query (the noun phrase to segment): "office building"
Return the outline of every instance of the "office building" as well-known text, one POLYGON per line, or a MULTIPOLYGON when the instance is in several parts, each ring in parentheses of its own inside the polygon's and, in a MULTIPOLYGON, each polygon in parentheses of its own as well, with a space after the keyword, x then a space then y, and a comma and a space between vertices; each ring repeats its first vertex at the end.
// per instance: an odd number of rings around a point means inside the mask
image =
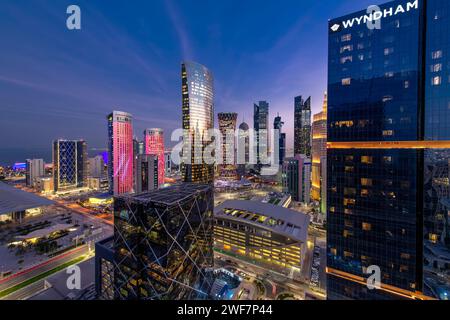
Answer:
POLYGON ((158 156, 154 155, 144 154, 146 155, 138 155, 136 162, 136 175, 135 179, 136 183, 136 188, 135 192, 139 193, 152 191, 158 189, 159 185, 159 160, 158 156))
POLYGON ((112 236, 95 243, 95 287, 97 299, 102 300, 114 300, 114 269, 114 253, 113 249, 114 245, 114 237, 112 236))
POLYGON ((319 203, 320 211, 322 214, 326 214, 326 176, 327 138, 327 96, 325 92, 322 112, 318 113, 313 116, 312 135, 312 168, 311 177, 312 181, 311 188, 311 200, 315 201, 319 203))
POLYGON ((108 136, 109 140, 108 147, 108 169, 109 191, 115 195, 133 192, 134 159, 133 158, 133 133, 132 118, 131 114, 119 111, 114 111, 107 117, 108 123, 108 136))
POLYGON ((54 190, 56 192, 68 191, 74 189, 87 187, 88 170, 87 146, 85 141, 81 140, 55 140, 53 143, 53 168, 54 190))
POLYGON ((214 161, 206 161, 203 158, 203 152, 207 145, 212 142, 208 135, 208 130, 214 129, 214 100, 213 77, 212 73, 203 65, 193 62, 184 62, 182 65, 182 113, 185 146, 192 147, 183 149, 183 158, 181 167, 183 180, 184 182, 199 183, 214 183, 214 161))
POLYGON ((278 115, 274 120, 274 130, 278 130, 279 135, 278 140, 278 156, 279 164, 282 165, 284 161, 286 154, 286 133, 283 133, 282 130, 284 123, 278 113, 278 115))
POLYGON ((221 146, 222 162, 219 166, 219 175, 221 179, 238 180, 236 161, 235 144, 235 136, 237 121, 238 113, 218 113, 218 120, 219 128, 221 135, 221 146))
POLYGON ((450 42, 447 31, 450 27, 450 2, 437 0, 420 1, 393 1, 382 5, 377 15, 381 28, 368 28, 362 21, 372 18, 365 10, 331 20, 329 26, 328 111, 328 145, 327 176, 328 184, 327 255, 327 290, 329 299, 448 299, 450 292, 450 244, 448 230, 448 199, 449 177, 447 172, 450 146, 450 85, 449 80, 450 42), (371 290, 366 286, 370 266, 380 267, 381 288, 371 290))
POLYGON ((212 280, 206 273, 206 269, 211 268, 213 263, 213 189, 211 185, 185 183, 137 195, 125 195, 114 197, 114 221, 115 225, 114 246, 114 263, 117 267, 114 277, 116 299, 133 300, 139 299, 146 300, 183 300, 206 299, 211 288, 212 280))
POLYGON ((311 155, 311 97, 304 100, 302 96, 299 96, 294 98, 294 155, 303 154, 310 158, 311 155))
POLYGON ((279 206, 255 201, 233 200, 228 200, 215 208, 214 216, 214 245, 216 250, 223 253, 283 274, 294 279, 299 279, 305 253, 309 222, 310 219, 308 215, 279 206))
POLYGON ((95 178, 102 178, 104 175, 105 168, 105 164, 102 155, 98 155, 92 158, 89 158, 88 162, 89 172, 90 177, 95 178))
POLYGON ((37 178, 43 177, 45 173, 44 168, 44 163, 43 159, 29 159, 27 160, 26 161, 26 167, 25 171, 26 177, 26 184, 29 188, 30 187, 34 186, 35 183, 37 178))
POLYGON ((306 204, 310 204, 311 180, 311 160, 304 155, 297 155, 292 158, 286 158, 283 164, 282 169, 282 179, 283 191, 291 195, 293 200, 299 202, 306 204))
POLYGON ((153 128, 151 129, 146 129, 144 132, 144 151, 146 155, 156 155, 158 158, 158 185, 161 186, 164 184, 165 174, 164 146, 164 137, 163 130, 158 128, 153 128))
POLYGON ((238 139, 236 148, 237 150, 237 169, 239 177, 241 178, 245 176, 247 170, 246 170, 250 163, 250 133, 248 124, 246 122, 242 122, 239 127, 238 134, 238 139))
POLYGON ((269 124, 269 103, 265 101, 261 101, 257 104, 254 104, 254 125, 255 145, 256 163, 258 168, 261 168, 262 165, 266 165, 270 164, 269 157, 270 153, 269 124))

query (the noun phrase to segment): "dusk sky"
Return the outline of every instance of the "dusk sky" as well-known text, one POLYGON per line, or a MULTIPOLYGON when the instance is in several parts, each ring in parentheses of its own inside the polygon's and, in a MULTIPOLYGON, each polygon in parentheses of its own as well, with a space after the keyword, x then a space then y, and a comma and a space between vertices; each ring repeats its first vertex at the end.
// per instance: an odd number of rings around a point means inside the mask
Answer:
POLYGON ((166 141, 170 146, 170 133, 181 126, 181 61, 192 60, 205 65, 213 72, 215 79, 215 112, 233 111, 239 113, 239 123, 245 117, 246 122, 252 127, 253 102, 268 100, 271 110, 271 127, 277 112, 282 116, 288 136, 288 148, 292 148, 294 95, 312 96, 314 114, 319 112, 327 82, 327 20, 364 8, 380 1, 354 0, 284 0, 280 1, 242 0, 148 0, 144 1, 94 0, 84 1, 46 0, 2 0, 0 14, 0 165, 36 157, 51 161, 51 141, 57 138, 86 139, 91 155, 96 153, 93 149, 105 149, 107 138, 106 115, 113 110, 122 110, 134 114, 134 134, 141 139, 144 128, 161 127, 166 131, 166 141), (71 4, 80 5, 82 12, 82 31, 69 31, 66 27, 66 7, 71 4))

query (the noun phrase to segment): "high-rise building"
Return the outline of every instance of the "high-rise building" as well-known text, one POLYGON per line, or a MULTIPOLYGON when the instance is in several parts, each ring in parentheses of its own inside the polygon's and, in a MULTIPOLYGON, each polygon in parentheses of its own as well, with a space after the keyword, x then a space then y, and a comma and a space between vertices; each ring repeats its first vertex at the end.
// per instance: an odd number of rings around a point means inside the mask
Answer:
POLYGON ((292 158, 285 158, 282 169, 282 177, 283 191, 291 195, 293 200, 299 202, 306 204, 310 204, 311 180, 311 160, 304 155, 297 155, 292 158))
POLYGON ((184 62, 182 65, 182 106, 183 128, 185 132, 184 140, 186 145, 191 145, 191 150, 183 149, 183 158, 181 167, 183 180, 184 182, 201 183, 213 183, 214 179, 214 164, 211 164, 203 158, 203 151, 212 139, 208 137, 208 130, 214 129, 214 103, 213 74, 204 66, 194 62, 184 62))
POLYGON ((164 184, 165 174, 164 146, 164 137, 163 130, 158 128, 153 128, 151 129, 146 129, 144 132, 144 144, 145 154, 150 155, 156 155, 158 158, 158 183, 160 187, 164 184))
POLYGON ((188 183, 183 183, 152 192, 135 195, 125 195, 114 197, 114 221, 115 225, 114 244, 114 263, 117 267, 114 276, 115 298, 127 300, 139 299, 166 300, 180 300, 207 299, 213 281, 205 270, 213 266, 213 187, 209 184, 205 185, 188 183))
POLYGON ((171 173, 172 169, 172 157, 171 152, 170 150, 166 150, 164 153, 165 165, 165 172, 167 173, 171 173))
POLYGON ((133 179, 134 171, 133 166, 134 162, 133 155, 133 135, 132 118, 131 114, 119 111, 114 111, 107 117, 108 123, 108 135, 109 139, 108 148, 108 172, 109 188, 110 192, 116 195, 133 192, 133 179))
POLYGON ((89 158, 88 160, 88 164, 89 172, 90 177, 98 178, 102 178, 104 176, 104 172, 105 166, 103 158, 101 155, 98 155, 93 158, 89 158))
POLYGON ((310 158, 311 155, 311 97, 305 100, 300 96, 294 98, 294 155, 303 154, 310 158))
POLYGON ((248 124, 246 122, 242 122, 239 127, 238 136, 237 149, 237 153, 238 173, 241 179, 245 175, 246 171, 246 167, 250 164, 250 133, 248 124))
POLYGON ((381 5, 378 17, 379 29, 369 21, 374 17, 364 10, 331 20, 329 26, 328 109, 328 147, 327 174, 328 186, 327 213, 327 290, 329 299, 425 299, 431 298, 447 299, 450 294, 450 245, 448 203, 449 196, 450 120, 450 39, 447 34, 450 27, 450 2, 441 0, 415 1, 400 0, 381 5), (371 290, 366 285, 368 278, 374 271, 379 271, 381 281, 380 288, 371 290))
POLYGON ((26 175, 26 185, 30 187, 30 186, 34 186, 35 180, 44 176, 45 173, 44 168, 44 163, 43 159, 27 159, 26 162, 26 167, 25 171, 26 175))
POLYGON ((278 115, 274 120, 274 130, 278 130, 279 135, 278 142, 278 154, 279 164, 282 165, 284 161, 286 154, 286 133, 282 133, 282 127, 284 123, 278 113, 278 115))
POLYGON ((256 162, 259 167, 264 164, 269 164, 269 151, 270 146, 269 137, 269 103, 265 101, 261 101, 257 104, 254 104, 254 122, 255 146, 256 162))
POLYGON ((160 176, 158 171, 159 169, 159 157, 155 155, 144 154, 146 155, 138 155, 136 162, 136 175, 135 179, 136 183, 136 193, 149 192, 159 188, 159 178, 160 176))
POLYGON ((95 243, 95 287, 98 300, 113 300, 115 291, 114 288, 114 253, 113 249, 114 245, 114 237, 112 236, 95 243))
POLYGON ((218 119, 219 129, 222 137, 221 138, 222 163, 219 167, 219 174, 221 178, 235 180, 238 178, 237 172, 235 150, 235 134, 237 122, 238 113, 218 113, 218 119))
POLYGON ((327 138, 327 94, 325 93, 322 112, 318 113, 313 116, 312 135, 312 172, 311 199, 320 203, 320 211, 322 214, 326 214, 326 176, 327 138))
POLYGON ((53 143, 53 168, 54 190, 56 192, 86 187, 87 186, 88 170, 87 146, 85 141, 81 140, 55 140, 53 143))

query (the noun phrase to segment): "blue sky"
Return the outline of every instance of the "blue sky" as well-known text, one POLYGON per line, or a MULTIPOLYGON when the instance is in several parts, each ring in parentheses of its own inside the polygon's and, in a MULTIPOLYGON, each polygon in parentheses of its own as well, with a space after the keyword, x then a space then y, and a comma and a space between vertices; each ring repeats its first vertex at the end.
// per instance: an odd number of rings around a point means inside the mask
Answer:
POLYGON ((314 113, 319 112, 327 82, 327 20, 379 3, 375 1, 357 0, 322 1, 304 0, 261 1, 251 0, 145 0, 140 1, 108 0, 71 1, 59 0, 3 0, 0 5, 0 114, 0 163, 19 161, 29 157, 43 157, 50 161, 52 140, 58 138, 85 138, 90 149, 105 149, 107 136, 106 115, 114 108, 132 113, 135 118, 135 134, 140 138, 145 127, 161 127, 167 131, 166 138, 172 130, 181 126, 181 92, 180 65, 183 60, 194 60, 207 66, 214 73, 216 112, 235 111, 251 125, 253 102, 264 100, 270 101, 272 118, 279 112, 285 122, 289 147, 292 143, 293 119, 293 100, 296 95, 312 96, 314 113), (66 7, 71 4, 80 5, 82 12, 82 31, 69 31, 66 27, 66 7))

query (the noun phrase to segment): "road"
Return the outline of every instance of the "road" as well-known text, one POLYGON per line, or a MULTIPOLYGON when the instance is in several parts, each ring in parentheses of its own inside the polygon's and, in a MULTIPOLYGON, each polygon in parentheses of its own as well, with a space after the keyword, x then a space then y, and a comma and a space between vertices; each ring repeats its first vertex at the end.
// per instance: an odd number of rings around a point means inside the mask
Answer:
POLYGON ((69 251, 63 254, 50 259, 40 264, 35 266, 12 275, 4 279, 0 280, 0 292, 19 284, 27 280, 46 272, 80 257, 84 256, 88 256, 92 251, 87 244, 74 249, 69 251))

